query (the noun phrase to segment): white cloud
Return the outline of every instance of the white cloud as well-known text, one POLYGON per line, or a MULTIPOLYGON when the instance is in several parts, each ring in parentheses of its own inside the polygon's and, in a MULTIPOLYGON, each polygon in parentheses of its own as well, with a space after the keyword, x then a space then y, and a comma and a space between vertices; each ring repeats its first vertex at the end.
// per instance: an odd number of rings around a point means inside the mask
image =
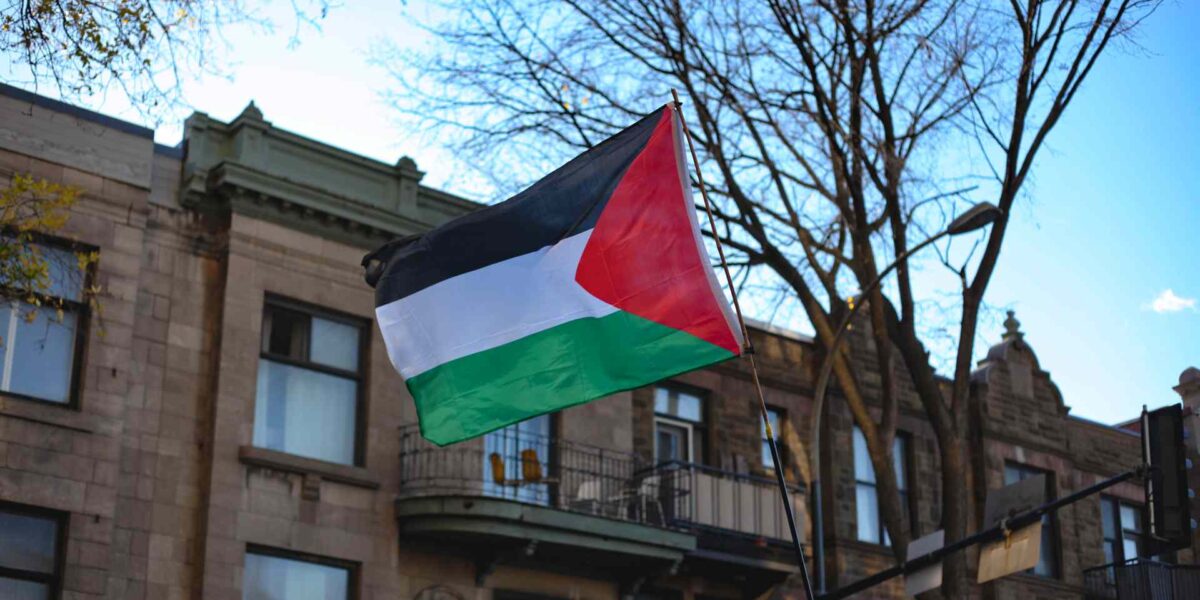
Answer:
POLYGON ((1173 290, 1168 288, 1163 291, 1150 303, 1144 307, 1160 314, 1166 313, 1177 312, 1187 309, 1196 311, 1197 298, 1186 298, 1176 295, 1173 290))

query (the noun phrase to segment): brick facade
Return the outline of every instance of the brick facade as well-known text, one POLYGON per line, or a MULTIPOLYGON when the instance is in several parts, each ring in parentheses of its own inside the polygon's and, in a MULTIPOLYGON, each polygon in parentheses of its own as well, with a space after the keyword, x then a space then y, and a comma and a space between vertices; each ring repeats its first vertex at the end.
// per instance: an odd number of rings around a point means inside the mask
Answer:
MULTIPOLYGON (((77 409, 0 395, 0 501, 67 513, 62 598, 241 599, 247 548, 264 547, 354 564, 358 598, 500 598, 500 589, 561 598, 672 597, 740 597, 760 571, 738 570, 742 561, 786 571, 786 544, 715 536, 716 544, 647 576, 625 579, 565 567, 530 546, 521 561, 493 563, 403 535, 393 504, 402 491, 399 429, 416 421, 414 408, 376 330, 367 329, 360 465, 332 465, 253 447, 253 432, 264 301, 271 295, 370 320, 374 294, 362 282, 359 262, 366 248, 389 235, 418 232, 474 208, 471 203, 420 185, 420 173, 411 159, 385 166, 274 128, 253 106, 228 125, 197 113, 180 148, 156 146, 149 131, 6 88, 0 92, 0 178, 23 172, 79 186, 84 191, 65 234, 101 249, 96 281, 103 287, 102 312, 91 320, 79 369, 82 385, 77 409)), ((1053 382, 1014 323, 974 373, 974 425, 978 430, 971 490, 980 505, 988 489, 1002 486, 1006 460, 1052 471, 1059 494, 1078 489, 1137 464, 1140 454, 1136 433, 1073 418, 1053 382)), ((746 362, 735 361, 677 377, 667 384, 693 391, 704 400, 703 463, 714 471, 751 479, 773 475, 761 463, 761 419, 746 362)), ((849 412, 835 399, 827 408, 824 460, 827 567, 832 588, 891 565, 891 553, 882 546, 858 542, 849 412)), ((751 331, 767 404, 781 411, 787 477, 795 484, 807 481, 811 386, 817 356, 809 338, 763 326, 751 331)), ((558 437, 653 463, 655 427, 653 388, 644 388, 564 411, 554 418, 558 437)), ((1080 597, 1083 569, 1104 563, 1098 499, 1093 498, 1061 511, 1055 521, 1061 577, 1053 579, 1018 574, 980 589, 988 599, 1080 597)), ((910 385, 901 382, 901 430, 909 436, 914 534, 938 528, 940 495, 936 444, 910 385)), ((1191 408, 1200 403, 1200 374, 1181 380, 1179 391, 1191 408)), ((871 362, 870 341, 859 332, 851 341, 856 360, 871 362)), ((861 597, 903 597, 898 580, 861 597)), ((1140 502, 1141 488, 1125 483, 1110 494, 1140 502)), ((879 375, 870 373, 863 382, 867 397, 877 397, 879 375)), ((798 516, 807 544, 809 513, 801 498, 798 516)))

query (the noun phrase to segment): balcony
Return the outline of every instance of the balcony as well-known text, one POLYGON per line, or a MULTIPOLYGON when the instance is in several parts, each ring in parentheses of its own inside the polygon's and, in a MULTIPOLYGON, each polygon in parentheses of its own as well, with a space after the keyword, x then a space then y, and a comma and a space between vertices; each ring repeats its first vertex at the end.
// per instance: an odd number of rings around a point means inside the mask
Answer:
POLYGON ((395 506, 402 541, 424 542, 477 560, 480 585, 496 564, 550 568, 606 579, 640 579, 676 569, 696 546, 694 535, 664 526, 661 515, 652 511, 657 492, 642 486, 635 476, 639 464, 631 454, 565 441, 511 427, 477 439, 440 448, 425 441, 414 426, 401 429, 400 491, 395 506))
MULTIPOLYGON (((774 542, 791 544, 791 536, 776 480, 744 474, 733 473, 693 463, 667 462, 655 466, 643 475, 642 482, 653 481, 652 487, 662 488, 659 494, 661 510, 665 513, 665 522, 670 526, 702 532, 710 532, 741 537, 763 545, 774 542)), ((806 508, 803 501, 802 487, 791 486, 789 490, 798 527, 802 527, 806 508)))
POLYGON ((1084 570, 1085 599, 1090 600, 1178 600, 1200 598, 1200 566, 1170 564, 1148 559, 1134 559, 1123 564, 1110 564, 1084 570))
MULTIPOLYGON (((790 559, 790 537, 776 483, 771 480, 684 463, 646 464, 634 455, 510 428, 442 449, 424 441, 415 425, 401 429, 400 492, 395 506, 402 538, 431 540, 441 547, 454 546, 471 556, 492 553, 484 562, 506 564, 560 562, 564 568, 600 569, 599 576, 641 569, 644 576, 678 571, 681 567, 728 573, 730 580, 754 581, 755 587, 777 582, 796 570, 790 559)), ((803 522, 803 499, 796 487, 792 493, 798 522, 803 522)))

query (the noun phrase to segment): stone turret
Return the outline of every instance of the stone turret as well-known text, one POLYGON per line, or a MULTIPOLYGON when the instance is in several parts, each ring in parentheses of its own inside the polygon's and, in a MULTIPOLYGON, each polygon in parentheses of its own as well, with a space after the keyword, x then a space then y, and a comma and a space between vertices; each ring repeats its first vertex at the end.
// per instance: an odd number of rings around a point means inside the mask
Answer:
MULTIPOLYGON (((1182 372, 1179 377, 1179 383, 1173 389, 1180 395, 1185 408, 1185 413, 1190 412, 1192 417, 1188 417, 1188 425, 1193 432, 1197 430, 1196 425, 1200 424, 1200 369, 1193 367, 1189 367, 1182 372)), ((1193 435, 1188 439, 1195 451, 1200 454, 1200 435, 1193 435)))

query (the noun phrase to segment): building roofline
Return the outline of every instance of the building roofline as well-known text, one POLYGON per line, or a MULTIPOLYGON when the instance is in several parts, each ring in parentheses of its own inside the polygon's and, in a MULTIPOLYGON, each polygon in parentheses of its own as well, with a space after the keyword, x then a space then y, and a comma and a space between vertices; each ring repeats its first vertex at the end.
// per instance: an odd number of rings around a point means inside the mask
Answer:
POLYGON ((153 140, 154 130, 149 128, 57 100, 6 84, 0 83, 0 95, 5 96, 68 115, 126 133, 153 140))
POLYGON ((182 143, 175 146, 169 146, 157 143, 154 143, 154 154, 166 156, 179 159, 182 159, 184 155, 184 147, 182 143))
POLYGON ((796 331, 775 325, 770 323, 747 317, 744 319, 747 327, 801 342, 810 343, 814 341, 813 337, 796 331))
POLYGON ((1067 414, 1068 419, 1081 423, 1104 429, 1137 437, 1140 437, 1140 433, 1124 428, 1128 423, 1121 423, 1110 425, 1075 415, 1067 414))

